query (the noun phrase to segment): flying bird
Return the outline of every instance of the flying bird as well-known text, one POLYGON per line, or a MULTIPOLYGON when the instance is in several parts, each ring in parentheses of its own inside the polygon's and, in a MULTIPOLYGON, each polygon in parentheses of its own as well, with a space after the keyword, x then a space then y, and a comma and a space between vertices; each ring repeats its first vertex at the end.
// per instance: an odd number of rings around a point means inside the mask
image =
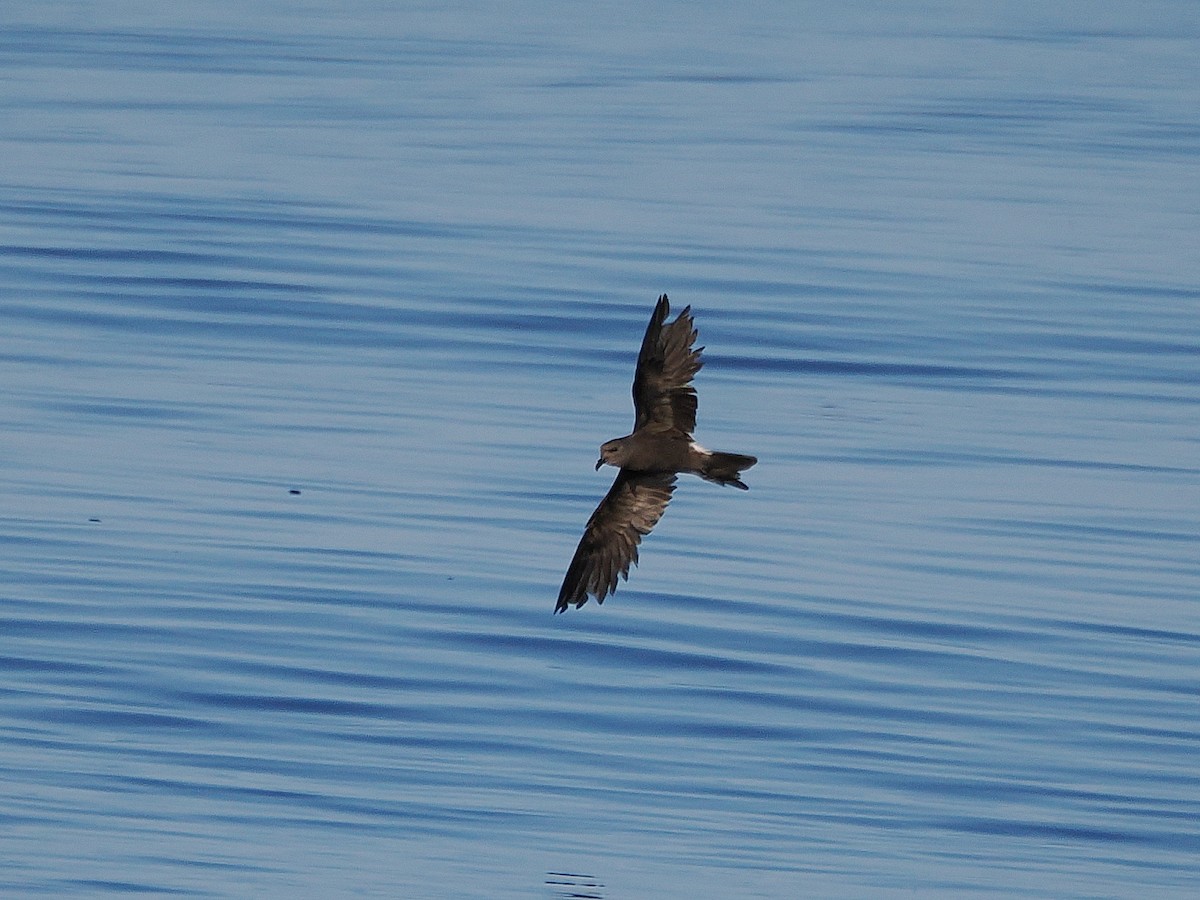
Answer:
POLYGON ((617 588, 618 576, 627 579, 630 565, 638 563, 638 542, 656 526, 671 498, 679 472, 693 473, 706 480, 747 490, 739 476, 758 461, 755 456, 706 450, 693 439, 698 399, 691 381, 702 365, 702 347, 692 348, 697 336, 689 305, 671 323, 664 324, 670 310, 667 294, 660 296, 641 345, 632 388, 635 418, 633 433, 602 444, 596 470, 607 463, 620 469, 612 486, 590 517, 560 589, 555 612, 584 605, 591 594, 599 604, 617 588))

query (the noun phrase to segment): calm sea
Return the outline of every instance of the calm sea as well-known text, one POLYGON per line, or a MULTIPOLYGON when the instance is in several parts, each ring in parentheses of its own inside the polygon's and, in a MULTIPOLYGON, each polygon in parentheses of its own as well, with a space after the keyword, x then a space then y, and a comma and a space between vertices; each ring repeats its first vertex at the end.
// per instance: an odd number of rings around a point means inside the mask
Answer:
POLYGON ((645 897, 1193 897, 1200 889, 1200 22, 1195 3, 448 4, 228 2, 84 4, 9 0, 0 37, 0 892, 7 896, 638 898, 645 897), (630 429, 632 363, 658 293, 693 307, 706 352, 697 438, 709 447, 757 454, 748 494, 685 478, 631 580, 604 604, 551 615, 564 567, 613 470, 593 473, 598 444, 630 429))

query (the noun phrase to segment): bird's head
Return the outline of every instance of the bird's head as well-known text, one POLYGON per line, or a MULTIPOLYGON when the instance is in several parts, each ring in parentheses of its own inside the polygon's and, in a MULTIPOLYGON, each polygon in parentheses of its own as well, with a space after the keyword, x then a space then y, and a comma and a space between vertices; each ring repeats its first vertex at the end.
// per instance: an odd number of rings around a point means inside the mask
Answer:
POLYGON ((605 442, 600 448, 600 457, 597 461, 595 467, 597 471, 605 464, 620 467, 624 460, 624 445, 622 439, 615 439, 605 442))

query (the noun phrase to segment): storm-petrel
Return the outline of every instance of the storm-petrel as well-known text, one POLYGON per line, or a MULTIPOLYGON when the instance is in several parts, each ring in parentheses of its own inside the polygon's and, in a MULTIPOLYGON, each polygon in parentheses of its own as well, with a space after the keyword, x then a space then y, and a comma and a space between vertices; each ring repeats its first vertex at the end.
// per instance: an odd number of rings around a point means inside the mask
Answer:
POLYGON ((615 592, 619 576, 627 579, 631 563, 637 564, 639 540, 656 525, 669 503, 679 472, 691 472, 706 480, 747 490, 740 473, 758 462, 755 456, 709 451, 693 440, 698 399, 691 381, 702 365, 701 347, 691 348, 697 337, 689 306, 683 309, 672 323, 663 325, 670 310, 667 294, 661 295, 642 341, 632 388, 636 422, 632 434, 603 443, 596 469, 606 464, 620 468, 612 487, 589 519, 561 587, 555 612, 584 605, 590 593, 601 604, 607 594, 615 592))

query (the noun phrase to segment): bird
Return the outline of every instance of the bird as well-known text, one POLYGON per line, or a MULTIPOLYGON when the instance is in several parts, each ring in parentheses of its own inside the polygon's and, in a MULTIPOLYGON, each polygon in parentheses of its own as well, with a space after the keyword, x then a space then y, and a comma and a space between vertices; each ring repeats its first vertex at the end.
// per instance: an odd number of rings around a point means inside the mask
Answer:
POLYGON ((632 386, 635 420, 631 434, 602 443, 595 470, 606 464, 620 469, 610 489, 590 516, 559 591, 555 613, 584 606, 590 594, 599 604, 617 589, 618 577, 627 580, 630 566, 638 561, 638 544, 658 523, 673 495, 678 473, 692 473, 708 481, 748 490, 740 475, 759 461, 754 456, 707 450, 694 440, 698 397, 691 381, 702 366, 702 347, 693 347, 698 335, 689 305, 667 325, 670 307, 667 294, 660 295, 642 341, 632 386))

